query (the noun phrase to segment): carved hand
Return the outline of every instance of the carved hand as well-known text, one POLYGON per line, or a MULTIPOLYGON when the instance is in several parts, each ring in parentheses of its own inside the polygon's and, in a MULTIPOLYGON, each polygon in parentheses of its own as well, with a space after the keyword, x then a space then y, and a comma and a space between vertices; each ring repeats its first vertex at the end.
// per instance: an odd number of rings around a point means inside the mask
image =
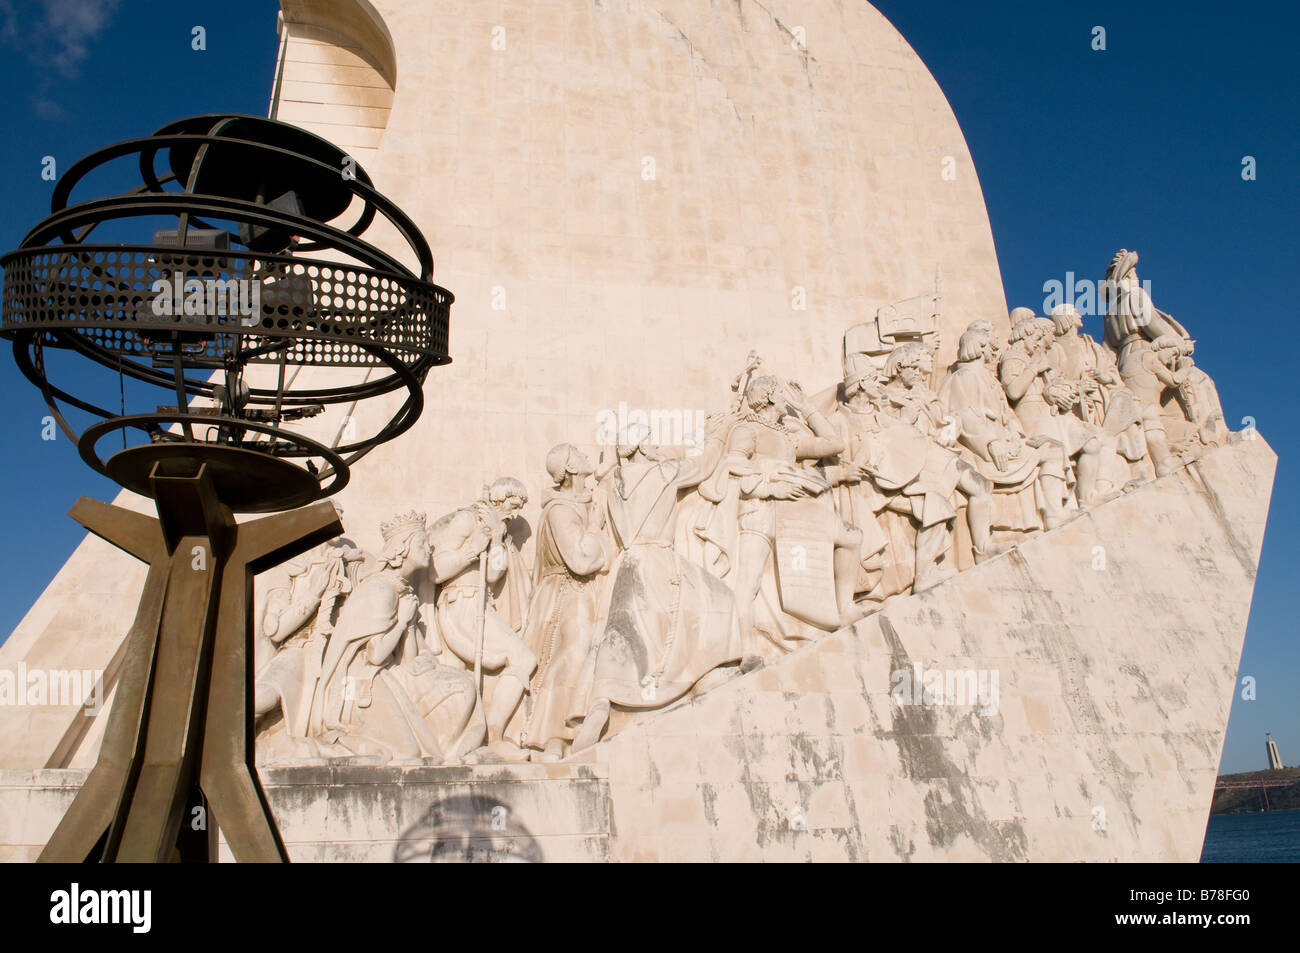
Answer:
POLYGON ((807 399, 801 387, 797 382, 792 381, 787 383, 786 390, 791 403, 801 414, 808 417, 809 411, 807 399))
POLYGON ((466 545, 470 553, 476 555, 489 547, 494 539, 494 534, 488 526, 482 523, 477 523, 466 545))
POLYGON ((1010 447, 1007 441, 999 440, 994 440, 989 443, 988 447, 989 453, 997 469, 1003 471, 1007 469, 1009 464, 1009 453, 1010 447))
POLYGON ((946 417, 942 426, 938 431, 935 438, 939 445, 947 449, 955 448, 960 432, 960 425, 957 419, 953 417, 946 417))
POLYGON ((767 494, 768 498, 780 500, 793 500, 802 498, 807 495, 805 490, 795 485, 778 480, 769 481, 767 494))
POLYGON ((418 596, 413 592, 408 592, 399 597, 396 623, 403 631, 410 624, 415 617, 420 601, 418 596))

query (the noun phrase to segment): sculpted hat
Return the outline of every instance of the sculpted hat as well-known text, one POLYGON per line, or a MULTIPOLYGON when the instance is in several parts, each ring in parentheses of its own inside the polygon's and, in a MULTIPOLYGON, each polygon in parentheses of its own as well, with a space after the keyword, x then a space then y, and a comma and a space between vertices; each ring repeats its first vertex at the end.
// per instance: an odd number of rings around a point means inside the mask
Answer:
POLYGON ((845 395, 850 395, 866 388, 866 385, 876 382, 878 371, 873 367, 864 367, 858 370, 849 372, 844 381, 845 395))

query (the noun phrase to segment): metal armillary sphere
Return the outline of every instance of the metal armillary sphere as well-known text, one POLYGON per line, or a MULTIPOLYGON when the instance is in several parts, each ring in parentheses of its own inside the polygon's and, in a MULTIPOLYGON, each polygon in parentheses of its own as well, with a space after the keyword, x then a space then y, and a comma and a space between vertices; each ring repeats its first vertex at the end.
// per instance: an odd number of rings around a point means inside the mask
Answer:
POLYGON ((236 512, 267 512, 302 505, 339 490, 348 480, 348 466, 375 446, 408 430, 423 409, 422 381, 433 366, 447 362, 449 292, 429 282, 434 267, 428 246, 412 222, 373 188, 369 176, 337 147, 296 127, 252 116, 198 116, 172 123, 151 136, 119 143, 82 158, 56 183, 50 216, 28 231, 19 249, 4 257, 4 336, 13 339, 18 366, 43 392, 54 416, 89 465, 130 489, 149 495, 148 475, 157 460, 203 460, 222 500, 236 512), (52 349, 71 350, 122 375, 167 389, 175 406, 130 415, 99 407, 48 379, 45 356, 52 349), (332 404, 351 403, 405 389, 407 399, 379 432, 332 447, 293 432, 288 426, 332 404), (70 202, 79 185, 107 163, 137 158, 141 184, 131 192, 70 202), (365 368, 376 376, 354 386, 316 389, 293 388, 287 372, 300 367, 365 368), (419 274, 361 238, 378 216, 387 220, 408 246, 419 274), (100 244, 94 234, 162 217, 171 228, 155 229, 148 244, 100 244), (135 431, 149 442, 100 458, 101 438, 121 429, 135 431), (78 437, 62 413, 61 403, 104 418, 78 437), (266 386, 250 386, 248 371, 261 365, 266 386), (194 398, 210 406, 189 407, 194 398))
MULTIPOLYGON (((43 853, 41 860, 136 860, 213 859, 218 824, 238 860, 288 859, 252 763, 251 666, 252 576, 342 533, 336 509, 320 501, 347 483, 350 465, 371 449, 411 428, 423 409, 423 384, 430 368, 447 362, 449 292, 431 283, 433 256, 417 228, 342 150, 315 135, 283 123, 251 116, 209 115, 178 120, 150 136, 114 144, 80 160, 57 182, 51 210, 0 263, 5 270, 1 335, 12 340, 18 368, 40 388, 55 419, 91 467, 156 502, 157 519, 83 497, 70 514, 90 530, 151 566, 134 625, 111 665, 116 694, 97 764, 43 853), (359 438, 346 426, 336 442, 304 435, 300 422, 334 404, 351 404, 396 392, 406 396, 382 428, 359 438), (121 376, 121 408, 109 410, 50 377, 47 356, 60 351, 83 357, 121 376), (122 162, 138 164, 139 185, 127 192, 72 199, 100 169, 122 162), (163 388, 173 404, 127 413, 125 379, 163 388), (404 241, 414 269, 361 237, 380 218, 404 241), (351 386, 295 387, 303 368, 355 369, 359 380, 351 386), (64 413, 67 406, 100 418, 78 435, 64 413), (105 458, 99 445, 116 433, 124 446, 105 458), (234 512, 278 514, 236 523, 234 512), (142 242, 109 242, 119 232, 149 239, 142 242), (210 811, 215 824, 190 824, 210 811)), ((72 748, 81 738, 70 728, 62 746, 72 748)))

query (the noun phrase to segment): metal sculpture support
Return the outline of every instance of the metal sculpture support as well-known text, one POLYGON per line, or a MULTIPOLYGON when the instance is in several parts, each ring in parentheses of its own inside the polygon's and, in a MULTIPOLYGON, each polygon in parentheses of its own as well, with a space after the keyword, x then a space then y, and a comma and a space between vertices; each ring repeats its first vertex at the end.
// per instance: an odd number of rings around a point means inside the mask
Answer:
POLYGON ((150 565, 98 763, 42 853, 40 861, 75 862, 90 860, 138 862, 215 859, 218 823, 237 861, 278 861, 288 859, 253 766, 251 725, 249 719, 253 574, 342 533, 335 507, 326 503, 240 524, 217 498, 203 466, 189 475, 162 472, 159 464, 151 478, 158 510, 157 519, 83 497, 70 513, 82 526, 150 565))

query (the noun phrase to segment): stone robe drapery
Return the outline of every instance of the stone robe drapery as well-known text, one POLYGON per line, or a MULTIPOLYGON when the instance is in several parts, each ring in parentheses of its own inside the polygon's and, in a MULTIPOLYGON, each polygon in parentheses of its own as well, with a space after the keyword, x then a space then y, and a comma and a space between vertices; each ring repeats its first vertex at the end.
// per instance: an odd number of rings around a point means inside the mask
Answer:
POLYGON ((609 516, 621 550, 610 573, 614 579, 606 625, 594 652, 591 703, 603 699, 628 709, 658 708, 685 694, 700 678, 718 666, 741 659, 741 644, 731 589, 703 569, 678 554, 673 548, 678 492, 686 484, 696 481, 702 468, 688 459, 623 465, 613 473, 608 495, 609 516))
POLYGON ((1025 443, 1025 435, 1016 416, 1009 406, 1002 385, 979 360, 959 363, 943 384, 939 396, 946 413, 958 418, 961 430, 959 439, 963 449, 962 456, 994 484, 993 528, 1020 531, 1031 531, 1043 528, 1037 504, 1035 480, 1038 457, 1025 443), (1019 454, 1009 460, 1007 470, 998 470, 989 452, 989 444, 996 440, 1007 441, 1012 450, 1019 448, 1019 454))
POLYGON ((319 743, 341 747, 340 754, 378 755, 384 760, 426 758, 438 760, 456 759, 477 745, 482 735, 482 717, 477 708, 472 675, 436 663, 431 653, 421 652, 422 640, 414 626, 404 632, 397 646, 384 655, 373 649, 373 640, 392 635, 396 626, 411 624, 401 616, 403 601, 415 597, 407 582, 392 570, 382 570, 362 580, 345 603, 329 642, 343 646, 336 665, 322 672, 313 702, 310 731, 319 743))
POLYGON ((507 734, 517 734, 519 746, 543 749, 551 739, 572 740, 587 709, 590 667, 587 662, 596 636, 599 593, 595 575, 574 576, 557 539, 553 521, 568 520, 580 527, 586 526, 586 505, 556 495, 543 504, 537 535, 533 595, 523 639, 539 660, 530 685, 530 696, 512 722, 507 734))
POLYGON ((879 580, 869 591, 862 588, 871 581, 865 571, 860 571, 858 591, 868 591, 873 599, 883 599, 909 588, 914 583, 916 526, 931 527, 955 518, 954 493, 959 477, 957 451, 942 448, 915 426, 878 410, 859 410, 842 403, 830 420, 847 444, 841 461, 873 465, 873 477, 836 487, 836 500, 841 517, 864 530, 863 560, 886 548, 879 580))

